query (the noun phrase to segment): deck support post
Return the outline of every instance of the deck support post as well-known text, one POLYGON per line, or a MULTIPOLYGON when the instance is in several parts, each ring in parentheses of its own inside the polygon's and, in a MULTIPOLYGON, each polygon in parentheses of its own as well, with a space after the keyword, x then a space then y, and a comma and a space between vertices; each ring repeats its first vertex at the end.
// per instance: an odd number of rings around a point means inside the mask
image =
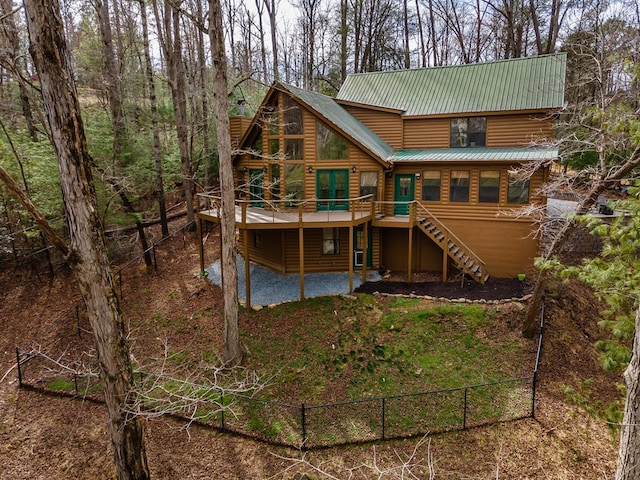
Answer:
POLYGON ((410 283, 412 282, 413 274, 412 267, 413 245, 413 225, 411 222, 408 231, 408 254, 407 263, 408 261, 407 270, 407 282, 410 283))
POLYGON ((243 230, 244 242, 244 252, 245 274, 245 284, 246 304, 246 308, 251 308, 251 300, 250 277, 250 270, 249 247, 249 232, 246 228, 243 230))
POLYGON ((443 254, 442 273, 442 281, 445 282, 448 280, 448 243, 449 241, 448 236, 445 232, 444 244, 444 248, 442 250, 443 254))
POLYGON ((300 281, 300 300, 303 300, 305 298, 304 283, 304 228, 301 222, 298 230, 299 232, 299 259, 300 281))
POLYGON ((354 242, 353 221, 349 226, 349 237, 348 242, 350 255, 349 256, 349 294, 353 293, 353 279, 354 263, 354 259, 353 250, 354 242))
POLYGON ((203 232, 202 231, 202 220, 199 215, 197 218, 196 223, 199 242, 198 250, 199 254, 200 274, 204 274, 205 270, 204 259, 203 232))
POLYGON ((369 222, 368 221, 363 224, 363 251, 362 274, 362 283, 365 283, 367 278, 367 271, 368 249, 369 248, 368 241, 368 226, 369 222))

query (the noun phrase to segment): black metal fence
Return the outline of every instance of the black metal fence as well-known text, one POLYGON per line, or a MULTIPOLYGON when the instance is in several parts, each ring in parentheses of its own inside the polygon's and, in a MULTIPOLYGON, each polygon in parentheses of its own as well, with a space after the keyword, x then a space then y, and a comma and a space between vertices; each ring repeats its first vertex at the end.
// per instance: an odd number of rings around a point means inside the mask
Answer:
MULTIPOLYGON (((545 313, 543 300, 540 312, 540 333, 534 369, 532 376, 456 388, 350 401, 323 405, 289 404, 226 392, 222 389, 207 399, 199 399, 196 410, 191 406, 183 411, 171 411, 173 415, 192 422, 264 440, 270 443, 301 448, 327 447, 342 444, 411 437, 431 433, 458 430, 535 416, 536 391, 544 337, 545 313)), ((16 347, 17 372, 20 386, 49 392, 55 394, 103 401, 102 388, 95 366, 91 367, 91 359, 82 360, 82 349, 64 349, 66 354, 56 359, 39 350, 24 351, 16 347)), ((57 321, 80 339, 88 327, 83 302, 78 302, 57 321)), ((124 295, 122 275, 123 270, 141 261, 143 254, 118 269, 120 295, 124 295)), ((153 376, 139 371, 134 378, 139 386, 153 376)), ((150 246, 155 269, 158 265, 156 249, 160 242, 150 246)), ((186 244, 184 227, 172 235, 181 234, 186 244)))
MULTIPOLYGON (((228 392, 214 386, 205 398, 199 397, 182 410, 172 410, 171 414, 185 420, 263 440, 273 444, 304 448, 328 447, 343 444, 411 437, 431 433, 459 430, 535 416, 536 389, 544 335, 544 304, 541 310, 540 336, 533 375, 496 382, 432 391, 317 405, 289 404, 228 392)), ((20 386, 40 389, 63 395, 102 400, 102 388, 94 369, 85 367, 81 362, 62 362, 38 352, 23 352, 16 348, 18 375, 20 386)), ((144 390, 146 382, 165 381, 145 372, 136 372, 136 384, 144 390)), ((153 412, 153 401, 144 406, 153 412)), ((194 383, 194 389, 203 387, 194 383)), ((167 378, 167 386, 173 381, 167 378)))

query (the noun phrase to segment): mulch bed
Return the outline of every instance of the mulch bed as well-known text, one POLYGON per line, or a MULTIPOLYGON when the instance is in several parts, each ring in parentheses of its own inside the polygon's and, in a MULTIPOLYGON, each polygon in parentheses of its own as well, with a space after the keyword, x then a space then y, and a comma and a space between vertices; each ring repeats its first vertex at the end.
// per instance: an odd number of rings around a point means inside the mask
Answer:
POLYGON ((416 282, 411 283, 391 280, 385 280, 374 282, 366 282, 357 288, 354 292, 371 294, 376 292, 380 293, 437 297, 438 298, 457 299, 462 298, 470 300, 500 300, 525 297, 531 291, 533 286, 528 281, 521 281, 516 278, 490 278, 483 285, 470 280, 460 281, 460 280, 444 282, 438 281, 416 282))

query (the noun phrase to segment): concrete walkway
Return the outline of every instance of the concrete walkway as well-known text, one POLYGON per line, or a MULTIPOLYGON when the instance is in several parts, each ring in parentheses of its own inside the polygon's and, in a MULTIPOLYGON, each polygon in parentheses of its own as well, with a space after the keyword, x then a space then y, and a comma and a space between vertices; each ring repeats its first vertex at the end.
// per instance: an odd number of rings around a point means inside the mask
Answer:
MULTIPOLYGON (((300 293, 299 274, 289 274, 283 275, 272 271, 264 267, 250 263, 251 301, 252 305, 268 305, 299 300, 300 293)), ((331 273, 309 273, 304 275, 305 298, 349 293, 349 272, 333 272, 331 273)), ((245 265, 243 256, 238 255, 237 260, 238 282, 238 294, 240 302, 246 302, 245 275, 245 265)), ((216 260, 213 264, 206 268, 208 279, 217 285, 221 285, 221 273, 220 260, 216 260)), ((361 269, 353 274, 353 289, 361 285, 361 269)), ((380 275, 374 270, 368 270, 367 281, 380 281, 380 275)))

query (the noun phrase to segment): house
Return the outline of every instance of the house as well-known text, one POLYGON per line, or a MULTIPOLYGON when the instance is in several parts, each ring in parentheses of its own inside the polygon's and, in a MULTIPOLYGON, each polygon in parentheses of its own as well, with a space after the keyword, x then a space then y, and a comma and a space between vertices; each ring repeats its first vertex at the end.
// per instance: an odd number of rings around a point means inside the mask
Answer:
MULTIPOLYGON (((544 206, 547 200, 537 192, 548 176, 548 165, 558 158, 557 148, 552 146, 554 117, 564 106, 565 53, 485 63, 350 75, 335 98, 280 83, 273 84, 254 118, 232 117, 232 134, 239 150, 234 160, 234 176, 237 187, 236 222, 239 232, 239 251, 245 258, 281 273, 300 272, 301 297, 304 297, 303 273, 384 269, 405 271, 409 282, 418 271, 438 271, 446 281, 454 272, 484 283, 488 276, 509 277, 530 271, 540 243, 533 214, 512 214, 526 205, 544 206)), ((219 198, 204 194, 205 204, 198 214, 199 221, 219 221, 219 198)))

